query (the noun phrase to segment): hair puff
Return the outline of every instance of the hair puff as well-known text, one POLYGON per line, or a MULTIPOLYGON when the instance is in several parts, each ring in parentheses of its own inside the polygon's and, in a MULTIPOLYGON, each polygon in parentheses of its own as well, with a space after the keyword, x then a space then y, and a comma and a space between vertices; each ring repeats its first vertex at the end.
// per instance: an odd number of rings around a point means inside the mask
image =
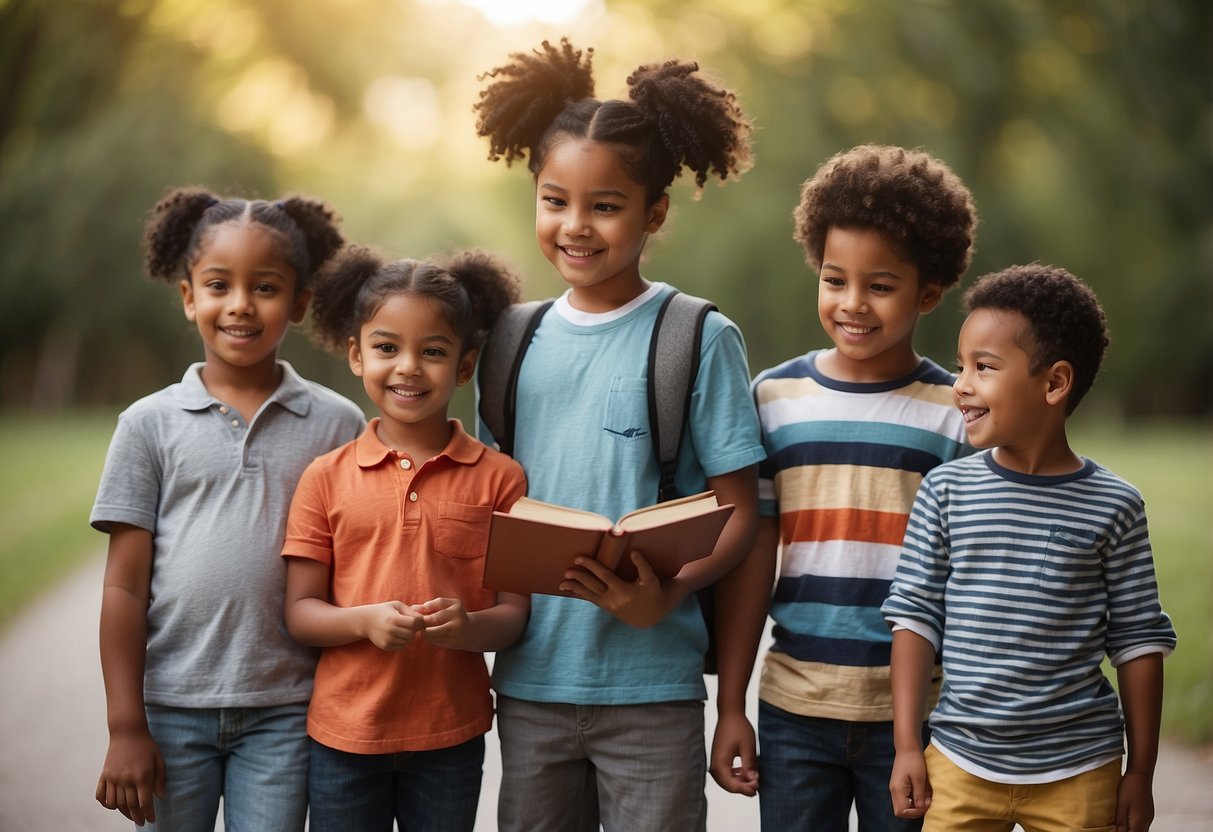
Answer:
POLYGON ((592 98, 594 91, 591 65, 593 49, 577 50, 563 37, 558 47, 545 40, 539 50, 511 53, 510 62, 479 76, 480 81, 486 78, 498 79, 481 91, 474 108, 478 113, 477 134, 490 139, 489 160, 504 158, 507 164, 526 157, 540 142, 551 123, 570 103, 592 98))

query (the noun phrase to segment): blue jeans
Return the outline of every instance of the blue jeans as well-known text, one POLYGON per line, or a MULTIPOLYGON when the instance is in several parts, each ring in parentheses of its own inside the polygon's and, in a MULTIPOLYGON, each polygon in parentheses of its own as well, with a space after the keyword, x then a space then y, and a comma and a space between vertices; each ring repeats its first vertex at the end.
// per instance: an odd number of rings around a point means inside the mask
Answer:
POLYGON ((312 740, 309 782, 311 808, 309 827, 312 832, 391 832, 394 819, 401 832, 471 832, 474 826, 482 779, 485 742, 483 735, 456 746, 428 751, 379 754, 356 754, 333 749, 312 740))
MULTIPOLYGON (((921 828, 921 821, 900 820, 893 813, 888 783, 895 754, 891 722, 852 722, 796 715, 759 701, 759 790, 761 829, 782 832, 793 829, 812 829, 816 832, 847 832, 852 802, 857 810, 860 832, 910 832, 921 828)), ((924 746, 928 736, 924 725, 924 746)))
POLYGON ((224 807, 224 828, 230 832, 298 832, 304 828, 307 806, 307 783, 308 763, 306 725, 307 702, 263 708, 182 708, 146 705, 149 729, 166 763, 166 796, 155 799, 157 823, 143 827, 161 832, 213 832, 221 795, 224 807))

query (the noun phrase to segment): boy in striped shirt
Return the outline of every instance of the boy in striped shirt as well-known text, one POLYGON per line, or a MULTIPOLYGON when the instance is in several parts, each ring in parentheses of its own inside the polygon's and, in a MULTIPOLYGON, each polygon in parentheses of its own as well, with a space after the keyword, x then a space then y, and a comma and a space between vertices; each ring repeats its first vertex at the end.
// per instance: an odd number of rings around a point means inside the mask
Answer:
POLYGON ((740 711, 767 609, 753 616, 733 610, 737 627, 748 628, 750 650, 745 662, 732 663, 721 649, 719 721, 713 749, 713 774, 721 757, 742 757, 738 775, 759 792, 762 829, 845 829, 853 804, 865 832, 918 829, 919 822, 896 818, 888 807, 887 784, 894 756, 888 675, 891 637, 879 612, 895 570, 909 509, 924 473, 965 451, 963 418, 951 405, 952 374, 914 352, 913 337, 917 323, 966 272, 977 220, 969 190, 945 164, 923 152, 867 144, 833 156, 804 185, 795 215, 796 237, 817 277, 817 313, 833 348, 809 352, 760 374, 753 385, 768 460, 760 466, 760 529, 755 551, 726 581, 753 580, 747 592, 733 591, 728 596, 771 599, 774 644, 765 658, 760 691, 757 777, 739 739, 750 726, 740 711), (770 593, 779 545, 783 558, 772 599, 770 593))
POLYGON ((938 467, 926 477, 916 498, 893 587, 882 611, 893 629, 892 677, 897 753, 889 788, 897 815, 925 818, 924 830, 1041 830, 1113 829, 1146 832, 1153 818, 1152 779, 1157 752, 1162 693, 1162 658, 1173 650, 1177 635, 1160 607, 1142 495, 1110 471, 1070 450, 1065 422, 1093 383, 1108 341, 1103 311, 1091 290, 1062 268, 1019 265, 980 279, 965 297, 968 316, 960 332, 955 400, 972 444, 985 452, 938 467), (945 679, 938 705, 931 715, 932 741, 924 755, 918 736, 929 677, 941 651, 945 679), (1100 667, 1105 653, 1116 669, 1123 709, 1100 667), (1128 734, 1127 766, 1121 775, 1122 740, 1128 734))

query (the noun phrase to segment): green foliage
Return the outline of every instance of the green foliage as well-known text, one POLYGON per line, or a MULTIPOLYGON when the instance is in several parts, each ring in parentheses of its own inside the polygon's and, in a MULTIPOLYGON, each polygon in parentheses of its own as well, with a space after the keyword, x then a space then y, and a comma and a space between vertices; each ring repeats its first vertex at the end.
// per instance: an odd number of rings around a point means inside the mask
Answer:
MULTIPOLYGON (((971 185, 982 219, 971 276, 1034 259, 1064 265, 1094 286, 1109 314, 1115 343, 1096 394, 1123 413, 1213 414, 1213 330, 1204 321, 1213 305, 1213 106, 1208 79, 1213 76, 1213 6, 1193 0, 969 3, 962 0, 605 0, 568 24, 496 27, 458 0, 368 0, 313 9, 283 0, 0 0, 0 404, 21 408, 123 402, 173 380, 198 352, 173 292, 140 278, 140 228, 149 207, 170 186, 199 182, 222 192, 267 196, 299 191, 322 195, 344 212, 349 238, 413 256, 470 244, 500 251, 526 269, 529 296, 552 295, 561 287, 533 244, 531 187, 525 168, 490 164, 472 125, 478 73, 502 62, 506 54, 568 33, 578 46, 594 46, 599 95, 620 96, 632 67, 673 55, 691 57, 735 90, 756 124, 756 167, 722 189, 710 184, 697 202, 685 182, 675 184, 672 220, 650 246, 649 274, 715 300, 744 328, 755 370, 825 342, 814 309, 815 282, 792 239, 790 215, 802 183, 831 153, 866 141, 920 146, 946 160, 971 185)), ((920 326, 920 351, 950 364, 959 319, 957 290, 920 326)), ((304 344, 288 352, 306 374, 341 379, 342 367, 304 344)))

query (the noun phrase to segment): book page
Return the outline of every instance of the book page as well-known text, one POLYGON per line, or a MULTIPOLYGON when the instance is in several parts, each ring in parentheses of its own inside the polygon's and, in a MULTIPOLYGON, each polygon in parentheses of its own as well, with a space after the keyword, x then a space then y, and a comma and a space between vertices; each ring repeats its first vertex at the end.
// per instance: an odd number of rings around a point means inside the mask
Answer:
POLYGON ((543 522, 559 524, 574 528, 597 530, 607 530, 613 526, 608 518, 595 513, 544 502, 521 496, 513 505, 507 513, 513 516, 543 522))
POLYGON ((650 528, 707 513, 719 507, 714 491, 710 491, 657 504, 640 509, 625 515, 611 531, 616 534, 650 528))

